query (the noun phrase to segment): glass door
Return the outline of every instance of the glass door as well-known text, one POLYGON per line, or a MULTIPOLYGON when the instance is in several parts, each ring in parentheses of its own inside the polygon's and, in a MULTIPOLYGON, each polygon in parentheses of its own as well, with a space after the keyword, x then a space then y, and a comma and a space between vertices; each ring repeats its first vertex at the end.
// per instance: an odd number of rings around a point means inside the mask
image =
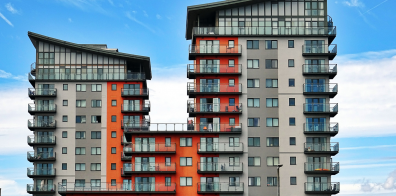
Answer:
POLYGON ((132 190, 131 184, 132 186, 132 180, 130 179, 123 179, 123 190, 132 190))

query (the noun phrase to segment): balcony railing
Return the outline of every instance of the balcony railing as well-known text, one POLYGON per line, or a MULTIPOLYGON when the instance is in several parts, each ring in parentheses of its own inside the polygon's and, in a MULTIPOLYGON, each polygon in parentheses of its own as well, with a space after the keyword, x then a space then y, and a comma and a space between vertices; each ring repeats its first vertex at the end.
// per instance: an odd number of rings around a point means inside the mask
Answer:
POLYGON ((321 45, 304 45, 302 46, 303 52, 303 54, 337 54, 337 45, 333 44, 329 45, 325 44, 321 45))
POLYGON ((127 133, 138 132, 142 132, 146 131, 150 133, 207 133, 223 133, 227 134, 234 133, 242 133, 242 123, 236 124, 227 124, 205 123, 150 123, 148 127, 147 125, 135 124, 133 126, 129 126, 129 128, 124 128, 124 132, 127 133), (211 125, 212 129, 209 129, 211 125))
POLYGON ((237 103, 233 105, 228 104, 204 103, 194 103, 188 102, 187 105, 187 112, 190 113, 241 113, 242 111, 242 103, 237 103))
POLYGON ((243 193, 244 191, 244 183, 242 182, 219 182, 209 183, 201 182, 196 184, 198 185, 197 189, 198 193, 243 193))
POLYGON ((86 193, 93 194, 97 193, 98 194, 107 192, 112 194, 121 193, 176 193, 176 183, 171 182, 169 183, 119 183, 113 184, 115 183, 100 182, 102 183, 82 183, 78 184, 74 183, 68 183, 64 184, 60 183, 58 185, 58 194, 65 195, 69 193, 86 193))
POLYGON ((124 152, 125 154, 136 153, 175 153, 176 151, 176 143, 149 143, 145 144, 141 143, 143 144, 129 144, 125 146, 124 147, 124 152))
POLYGON ((339 124, 337 123, 304 123, 304 132, 309 134, 320 133, 328 133, 330 134, 335 135, 338 133, 339 129, 339 124))
POLYGON ((30 88, 29 87, 28 92, 29 97, 41 96, 45 97, 43 96, 50 96, 55 97, 57 94, 57 89, 43 89, 39 88, 35 89, 34 88, 30 88))
POLYGON ((243 153, 243 143, 239 142, 230 143, 228 142, 211 142, 213 143, 205 142, 206 143, 201 142, 197 144, 198 148, 197 147, 198 153, 243 153))
POLYGON ((317 153, 321 154, 321 153, 337 154, 339 150, 339 143, 337 142, 325 142, 321 143, 317 142, 319 143, 304 143, 304 152, 307 153, 312 154, 317 153))
POLYGON ((304 64, 303 67, 303 74, 310 75, 324 75, 328 74, 329 75, 333 75, 333 77, 331 79, 337 74, 337 64, 304 64))
POLYGON ((310 84, 305 83, 304 86, 304 92, 307 93, 337 93, 338 91, 338 84, 336 83, 318 84, 310 84))
POLYGON ((198 173, 242 173, 243 171, 243 163, 235 162, 227 162, 223 163, 213 162, 210 163, 206 162, 200 162, 196 164, 198 165, 197 169, 198 173))
POLYGON ((339 192, 340 190, 340 183, 338 182, 306 182, 305 185, 305 193, 308 194, 334 194, 339 192))
POLYGON ((226 64, 188 64, 187 67, 187 73, 190 74, 241 74, 242 72, 242 65, 240 64, 232 64, 234 65, 226 64))
POLYGON ((43 69, 39 67, 36 72, 35 77, 32 76, 32 80, 59 80, 66 81, 70 80, 85 81, 115 81, 136 80, 146 80, 146 76, 145 73, 139 73, 139 72, 124 74, 126 73, 112 74, 107 73, 101 74, 63 74, 65 73, 59 74, 44 74, 40 73, 41 69, 43 69))
POLYGON ((326 174, 330 173, 335 174, 339 172, 340 168, 340 167, 338 162, 305 162, 305 173, 314 174, 326 174))
POLYGON ((28 111, 30 114, 39 113, 37 112, 46 113, 51 113, 56 112, 57 106, 56 104, 49 104, 41 105, 37 105, 33 103, 29 104, 28 105, 28 111))
POLYGON ((54 176, 56 175, 55 171, 55 168, 46 168, 42 169, 32 168, 27 168, 27 176, 31 177, 38 176, 54 176))
POLYGON ((29 120, 28 121, 28 128, 32 130, 32 129, 39 128, 53 129, 56 128, 56 120, 49 121, 51 120, 45 121, 37 121, 39 120, 33 121, 35 120, 31 119, 29 120))
POLYGON ((27 139, 27 143, 30 145, 38 145, 36 144, 45 145, 51 145, 56 144, 56 137, 54 136, 37 136, 31 135, 33 136, 28 136, 27 139))
POLYGON ((150 101, 146 100, 144 104, 122 104, 121 111, 124 112, 149 112, 150 110, 150 101))
POLYGON ((304 113, 311 113, 328 114, 332 114, 332 118, 334 115, 338 113, 338 103, 323 104, 321 103, 308 103, 304 104, 304 113))
POLYGON ((157 163, 153 162, 155 163, 125 163, 123 164, 122 175, 133 173, 175 173, 176 171, 176 163, 170 163, 172 162, 164 163, 157 163))
POLYGON ((56 157, 56 152, 40 152, 31 151, 27 152, 27 157, 28 161, 55 161, 56 157))
POLYGON ((27 192, 32 194, 35 193, 55 193, 56 186, 54 185, 56 184, 43 184, 39 183, 41 184, 27 184, 27 192))
POLYGON ((121 128, 124 128, 124 131, 127 132, 129 131, 126 129, 137 129, 148 130, 148 128, 150 125, 150 120, 149 116, 147 115, 145 115, 149 117, 139 121, 131 120, 121 120, 121 128))
POLYGON ((222 94, 220 93, 228 94, 226 93, 235 94, 241 94, 242 92, 242 84, 236 84, 232 85, 228 84, 218 84, 220 83, 214 84, 203 84, 191 83, 187 83, 187 88, 188 94, 196 93, 203 94, 222 94))
POLYGON ((126 161, 131 161, 132 160, 132 156, 126 156, 124 152, 122 152, 121 155, 121 160, 126 161))
POLYGON ((129 89, 121 88, 121 96, 149 96, 149 89, 129 89))
POLYGON ((199 45, 191 44, 193 45, 189 45, 189 53, 192 54, 206 54, 204 55, 211 54, 241 54, 242 52, 242 46, 240 45, 222 45, 224 44, 216 45, 199 45))

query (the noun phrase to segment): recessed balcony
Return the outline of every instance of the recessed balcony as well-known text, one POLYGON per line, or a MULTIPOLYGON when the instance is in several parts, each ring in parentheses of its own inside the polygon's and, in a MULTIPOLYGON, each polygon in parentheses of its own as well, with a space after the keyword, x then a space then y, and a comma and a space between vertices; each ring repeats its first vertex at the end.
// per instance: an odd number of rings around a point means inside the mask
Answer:
POLYGON ((331 117, 333 117, 337 115, 338 113, 338 103, 323 104, 321 103, 308 103, 304 104, 304 114, 313 115, 328 115, 331 117))
POLYGON ((305 185, 305 194, 325 194, 323 195, 338 194, 340 191, 340 183, 338 182, 306 182, 305 185))
POLYGON ((28 110, 29 114, 34 115, 40 113, 56 113, 57 106, 56 105, 56 104, 37 105, 33 103, 29 104, 28 105, 28 110))
POLYGON ((39 162, 43 161, 47 162, 51 161, 51 162, 56 160, 56 152, 40 152, 31 151, 27 152, 27 160, 30 162, 39 162))
POLYGON ((305 168, 304 173, 307 174, 316 174, 320 175, 323 174, 327 174, 334 175, 339 173, 340 167, 338 162, 305 162, 305 168))
POLYGON ((124 128, 124 134, 138 133, 161 134, 165 133, 168 134, 211 134, 209 133, 218 134, 242 134, 242 123, 236 124, 228 124, 206 123, 190 123, 159 123, 141 124, 137 124, 130 126, 124 128))
POLYGON ((338 134, 339 130, 339 124, 337 123, 304 123, 304 134, 329 134, 330 136, 334 136, 338 134))
POLYGON ((27 184, 27 193, 32 194, 55 194, 55 190, 56 188, 55 184, 41 184, 36 183, 38 184, 27 184))
POLYGON ((197 190, 198 194, 243 194, 244 192, 244 183, 242 182, 215 182, 211 183, 202 182, 198 183, 197 184, 197 190))
POLYGON ((56 143, 56 136, 36 136, 32 135, 27 137, 27 141, 28 145, 34 147, 32 146, 41 145, 55 145, 56 143))
POLYGON ((225 163, 217 162, 210 162, 212 163, 205 162, 201 162, 196 164, 198 165, 197 169, 197 173, 206 174, 239 174, 243 173, 243 163, 235 162, 223 162, 225 163))
POLYGON ((205 45, 201 44, 195 45, 197 44, 193 44, 189 45, 189 60, 196 60, 196 56, 241 56, 242 52, 242 45, 227 45, 221 44, 205 45))
POLYGON ((146 99, 144 104, 122 104, 121 111, 123 113, 143 113, 143 115, 148 115, 148 114, 150 111, 150 101, 146 99))
POLYGON ((35 129, 55 129, 56 127, 56 120, 48 120, 40 121, 38 120, 34 121, 33 119, 29 119, 31 120, 28 120, 28 127, 31 131, 35 131, 35 129))
POLYGON ((33 88, 29 88, 28 90, 28 94, 31 99, 34 99, 38 97, 41 98, 47 97, 50 98, 55 98, 57 95, 57 89, 50 89, 36 88, 38 89, 33 88))
POLYGON ((176 143, 142 143, 140 144, 129 144, 124 146, 124 154, 128 156, 134 154, 175 154, 176 152, 176 143))
POLYGON ((324 142, 322 143, 318 142, 316 143, 304 143, 304 153, 307 154, 326 154, 334 156, 334 155, 338 154, 339 150, 339 143, 337 142, 324 142))
POLYGON ((242 73, 242 65, 240 64, 188 64, 187 67, 187 78, 191 79, 195 79, 198 74, 200 76, 205 75, 216 75, 214 76, 221 75, 241 75, 242 73))
POLYGON ((337 54, 337 45, 333 44, 330 45, 324 44, 320 45, 304 45, 302 46, 303 56, 311 56, 315 57, 322 56, 326 56, 330 59, 328 60, 333 60, 337 54))
POLYGON ((303 67, 303 75, 306 76, 327 76, 330 78, 328 79, 333 79, 337 74, 337 64, 304 64, 303 67))
POLYGON ((231 84, 233 85, 227 84, 220 84, 218 83, 208 84, 188 83, 187 84, 187 94, 190 98, 194 98, 198 95, 241 95, 242 93, 242 84, 231 84))
POLYGON ((327 84, 304 84, 303 93, 305 95, 316 95, 320 96, 322 95, 329 96, 329 98, 333 98, 337 95, 338 91, 338 84, 336 83, 331 83, 327 84))
POLYGON ((124 97, 142 97, 144 99, 149 99, 149 89, 131 89, 121 88, 121 96, 124 97))
POLYGON ((45 168, 41 169, 35 168, 27 168, 27 175, 29 178, 42 177, 55 177, 56 173, 55 172, 55 168, 45 168))
POLYGON ((176 173, 176 163, 172 163, 170 162, 168 163, 124 163, 121 171, 121 175, 124 176, 131 176, 131 174, 172 174, 176 173))
POLYGON ((201 142, 197 144, 198 149, 197 147, 198 154, 213 154, 211 153, 218 154, 242 154, 243 152, 243 143, 239 142, 235 142, 231 143, 227 142, 201 142))
POLYGON ((242 103, 237 103, 232 105, 228 104, 210 103, 199 103, 187 102, 187 112, 189 113, 189 117, 194 117, 198 114, 242 114, 242 103))

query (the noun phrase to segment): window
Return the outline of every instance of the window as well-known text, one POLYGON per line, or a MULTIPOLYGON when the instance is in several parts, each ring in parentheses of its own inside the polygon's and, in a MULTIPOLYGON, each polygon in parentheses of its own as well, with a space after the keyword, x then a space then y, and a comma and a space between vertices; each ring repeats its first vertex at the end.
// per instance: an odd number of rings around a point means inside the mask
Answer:
POLYGON ((68 122, 68 116, 67 115, 63 115, 62 118, 62 122, 68 122))
POLYGON ((165 186, 171 186, 171 177, 165 177, 165 186))
POLYGON ((261 165, 261 161, 260 157, 248 157, 248 166, 259 166, 261 165))
POLYGON ((78 139, 85 139, 86 137, 86 132, 84 131, 76 131, 76 132, 75 138, 78 139))
POLYGON ((191 147, 192 145, 192 138, 180 138, 180 147, 191 147))
POLYGON ((166 139, 165 137, 165 145, 166 147, 170 147, 171 145, 171 138, 167 137, 166 139))
POLYGON ((295 126, 295 119, 296 118, 293 117, 289 118, 289 126, 295 126))
POLYGON ((111 170, 116 170, 116 163, 111 163, 111 170))
POLYGON ((290 157, 290 165, 296 165, 296 157, 290 157))
POLYGON ((231 87, 235 85, 235 80, 233 79, 229 79, 229 86, 231 86, 231 87))
POLYGON ((267 98, 266 101, 266 107, 278 107, 278 98, 267 98))
POLYGON ((86 107, 86 100, 76 100, 76 107, 80 108, 81 107, 86 107))
POLYGON ((229 186, 239 186, 240 184, 239 185, 240 180, 239 177, 229 177, 229 186))
POLYGON ((101 105, 101 100, 91 100, 91 106, 92 108, 96 108, 101 107, 102 103, 101 105))
POLYGON ((115 91, 116 89, 117 91, 117 84, 112 84, 111 86, 111 90, 115 91))
POLYGON ((99 92, 103 89, 102 88, 101 84, 92 84, 91 87, 91 91, 94 92, 99 92))
POLYGON ((276 79, 266 79, 266 88, 278 88, 278 80, 276 79))
POLYGON ((235 106, 235 99, 233 98, 229 98, 229 106, 235 106))
POLYGON ((192 166, 192 157, 180 157, 180 166, 192 166))
POLYGON ((290 145, 296 145, 296 138, 294 137, 290 137, 289 139, 290 145))
POLYGON ((116 134, 117 136, 116 131, 112 131, 111 133, 111 137, 114 138, 118 137, 116 136, 116 134))
POLYGON ((294 67, 294 59, 289 59, 288 62, 288 67, 294 67))
POLYGON ((101 180, 99 179, 91 179, 91 185, 89 186, 94 187, 101 187, 101 180))
POLYGON ((165 157, 165 166, 171 166, 171 157, 165 157))
POLYGON ((260 99, 258 98, 248 98, 248 107, 260 107, 260 99))
POLYGON ((259 49, 259 40, 248 40, 247 43, 247 49, 259 49))
POLYGON ((241 166, 239 165, 240 161, 239 157, 229 157, 229 166, 241 166))
POLYGON ((85 167, 85 163, 76 163, 75 166, 75 171, 85 171, 86 170, 85 167))
POLYGON ((44 53, 40 52, 39 55, 39 64, 55 64, 55 53, 47 53, 49 52, 44 53))
POLYGON ((192 177, 180 177, 180 186, 192 186, 192 177))
POLYGON ((260 80, 258 79, 248 79, 247 82, 248 86, 246 87, 251 88, 258 88, 260 87, 259 83, 260 85, 260 80))
POLYGON ((75 182, 75 187, 85 187, 85 179, 76 179, 75 182))
POLYGON ((111 150, 111 154, 116 154, 116 147, 112 147, 111 150))
POLYGON ((67 170, 67 163, 62 163, 62 170, 67 170))
POLYGON ((101 163, 91 163, 91 171, 101 171, 101 163))
POLYGON ((111 106, 117 106, 117 100, 112 100, 111 102, 111 106))
POLYGON ((239 137, 229 137, 229 146, 232 147, 239 147, 240 145, 239 140, 240 142, 239 137))
POLYGON ((111 122, 117 122, 117 116, 116 115, 112 115, 111 118, 111 122))
POLYGON ((248 147, 260 147, 260 137, 249 137, 248 140, 248 147))
POLYGON ((63 84, 63 90, 66 91, 68 90, 68 84, 63 84))
POLYGON ((267 166, 275 166, 279 165, 279 157, 267 157, 267 166))
POLYGON ((288 48, 294 48, 294 40, 288 40, 288 48))
POLYGON ((75 150, 75 154, 78 155, 85 155, 86 154, 85 149, 85 147, 76 147, 75 150))
POLYGON ((247 66, 248 64, 247 68, 250 69, 258 69, 259 67, 259 60, 257 59, 248 59, 247 62, 247 66))
POLYGON ((92 131, 91 134, 91 139, 101 139, 101 132, 99 131, 92 131))
POLYGON ((295 106, 295 98, 289 98, 289 106, 295 106))
POLYGON ((228 43, 228 47, 230 48, 234 48, 234 40, 229 40, 228 43))
POLYGON ((267 177, 267 186, 277 186, 277 177, 267 177))
POLYGON ((289 87, 294 87, 295 85, 295 79, 289 79, 289 87))
POLYGON ((261 186, 261 178, 259 177, 248 177, 248 186, 261 186))
POLYGON ((230 126, 234 126, 235 124, 235 118, 229 118, 229 124, 230 126))
POLYGON ((86 123, 86 116, 85 115, 83 116, 76 116, 76 123, 86 123))
POLYGON ((266 45, 266 49, 277 49, 278 48, 277 45, 278 47, 278 42, 275 40, 267 40, 265 41, 266 45))
POLYGON ((277 118, 267 118, 266 121, 267 119, 266 126, 269 127, 278 127, 279 125, 279 119, 277 118))
POLYGON ((67 131, 62 131, 62 138, 67 138, 67 131))
POLYGON ((248 127, 258 127, 259 125, 259 118, 248 118, 248 127))
POLYGON ((324 2, 305 2, 305 15, 308 16, 324 16, 324 2))
POLYGON ((111 179, 111 186, 116 186, 116 179, 111 179))
POLYGON ((266 62, 265 65, 266 69, 278 69, 278 60, 276 59, 266 59, 265 62, 266 62))
POLYGON ((91 147, 91 155, 101 155, 101 147, 91 147))
POLYGON ((67 147, 62 147, 62 154, 67 154, 67 147))
POLYGON ((101 123, 101 116, 91 116, 91 123, 101 123))
POLYGON ((68 100, 63 100, 63 106, 68 106, 68 100))
POLYGON ((277 137, 267 137, 267 147, 279 147, 279 138, 277 137))
POLYGON ((85 92, 86 90, 86 84, 76 84, 76 91, 79 92, 85 92))
POLYGON ((62 179, 62 186, 67 186, 67 179, 62 179))
POLYGON ((290 177, 290 185, 297 185, 296 178, 297 177, 290 177))
POLYGON ((234 67, 234 65, 235 61, 230 59, 229 62, 228 66, 230 67, 234 67))

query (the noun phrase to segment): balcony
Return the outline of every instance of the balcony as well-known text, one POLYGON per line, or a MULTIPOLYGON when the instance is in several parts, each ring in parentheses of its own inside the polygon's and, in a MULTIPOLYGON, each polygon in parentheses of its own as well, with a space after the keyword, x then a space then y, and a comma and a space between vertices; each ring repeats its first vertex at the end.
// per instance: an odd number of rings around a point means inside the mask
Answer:
POLYGON ((124 97, 142 97, 144 99, 149 99, 149 89, 129 89, 121 88, 121 96, 124 97))
POLYGON ((302 46, 303 54, 301 55, 306 56, 328 56, 329 58, 329 60, 333 60, 337 54, 337 45, 334 44, 330 45, 325 44, 321 45, 304 45, 302 46))
POLYGON ((55 194, 55 190, 56 188, 55 184, 49 184, 51 185, 45 184, 27 184, 27 193, 32 194, 55 194))
POLYGON ((45 121, 37 121, 39 120, 33 121, 35 120, 31 119, 29 120, 28 121, 28 128, 32 131, 34 131, 36 129, 55 129, 56 127, 56 120, 49 121, 51 120, 45 121))
POLYGON ((58 184, 58 193, 63 196, 70 194, 93 194, 91 195, 108 194, 112 195, 121 194, 176 194, 176 183, 132 183, 119 183, 113 184, 104 182, 102 183, 93 183, 95 184, 87 183, 83 184, 67 183, 64 185, 61 183, 58 184))
POLYGON ((47 161, 45 162, 51 161, 55 161, 56 159, 56 152, 40 152, 38 153, 34 151, 31 151, 27 152, 27 159, 29 162, 42 161, 47 161))
POLYGON ((306 182, 305 185, 305 194, 323 194, 327 195, 334 194, 338 194, 340 191, 340 183, 338 182, 323 182, 325 183, 317 182, 306 182))
POLYGON ((189 117, 194 117, 198 114, 242 114, 242 103, 237 103, 234 105, 226 104, 206 103, 198 103, 188 102, 187 105, 187 112, 189 113, 189 117))
POLYGON ((242 154, 243 152, 243 143, 237 142, 232 143, 226 142, 216 142, 208 143, 210 142, 202 143, 201 142, 197 144, 198 148, 197 147, 198 154, 206 154, 210 153, 221 154, 242 154))
POLYGON ((121 123, 121 128, 124 129, 124 132, 127 133, 133 132, 135 130, 143 131, 147 131, 148 130, 150 125, 150 121, 149 117, 139 121, 129 120, 122 120, 121 123))
POLYGON ((187 83, 187 96, 188 94, 190 98, 195 98, 197 94, 198 95, 223 95, 221 94, 230 95, 241 95, 242 93, 242 84, 236 84, 232 85, 228 84, 218 84, 220 83, 214 84, 203 84, 191 83, 187 83))
POLYGON ((338 134, 339 128, 339 127, 338 123, 304 123, 304 134, 329 134, 330 136, 334 136, 338 134))
POLYGON ((303 75, 306 76, 327 76, 330 78, 328 79, 333 79, 337 74, 337 64, 315 64, 317 65, 309 64, 304 64, 303 67, 303 75))
POLYGON ((131 161, 132 160, 132 156, 126 156, 124 152, 122 152, 121 156, 121 160, 124 161, 131 161))
POLYGON ((27 168, 27 175, 29 178, 40 177, 55 177, 56 173, 55 172, 55 168, 50 169, 50 168, 39 169, 35 168, 27 168))
POLYGON ((212 45, 199 45, 191 44, 193 45, 189 45, 189 60, 196 60, 196 56, 241 56, 242 52, 242 45, 226 45, 222 44, 212 45))
POLYGON ((195 79, 197 75, 241 75, 242 73, 242 65, 240 64, 232 64, 234 65, 228 64, 188 64, 187 67, 187 78, 191 79, 195 79))
POLYGON ((121 173, 122 176, 131 176, 131 174, 172 174, 176 173, 176 163, 124 163, 121 173))
POLYGON ((37 81, 72 81, 90 82, 91 81, 145 81, 146 79, 146 74, 141 72, 121 73, 107 73, 83 74, 61 73, 50 73, 52 74, 46 73, 41 73, 43 72, 42 67, 38 67, 38 72, 36 72, 35 76, 29 74, 29 80, 31 83, 37 81))
POLYGON ((339 153, 339 143, 337 142, 322 143, 316 142, 318 143, 304 143, 304 153, 307 154, 328 154, 333 156, 339 153))
POLYGON ((30 104, 28 104, 28 110, 29 114, 34 115, 38 113, 56 113, 57 106, 56 105, 56 104, 41 105, 37 105, 32 103, 30 104))
POLYGON ((242 134, 242 123, 236 124, 226 124, 206 123, 151 123, 144 125, 138 124, 133 126, 135 127, 128 126, 128 128, 124 128, 124 134, 138 133, 159 134, 165 133, 168 134, 174 133, 175 134, 206 134, 210 133, 219 134, 242 134), (212 126, 212 129, 209 129, 209 124, 212 126))
POLYGON ((27 141, 28 145, 34 147, 32 146, 39 145, 55 145, 56 143, 56 137, 54 136, 36 136, 32 135, 27 137, 27 141))
POLYGON ((330 97, 328 98, 333 98, 337 95, 338 91, 338 84, 336 83, 331 83, 327 84, 304 84, 303 93, 305 95, 325 95, 330 97))
POLYGON ((236 183, 228 182, 219 182, 209 183, 201 182, 196 184, 198 185, 197 190, 198 194, 220 194, 224 193, 229 194, 243 194, 244 192, 244 183, 242 182, 234 182, 236 183))
POLYGON ((211 163, 204 162, 204 163, 201 162, 196 164, 198 165, 197 169, 197 173, 206 174, 239 174, 243 173, 243 163, 237 163, 231 162, 219 163, 215 162, 211 163))
POLYGON ((337 115, 338 113, 338 103, 325 104, 319 103, 308 103, 304 104, 304 114, 315 115, 330 115, 330 117, 333 117, 337 115))
POLYGON ((31 69, 30 73, 34 76, 36 72, 36 62, 35 62, 31 64, 31 69))
POLYGON ((146 99, 144 104, 122 104, 121 111, 123 113, 143 113, 143 115, 148 115, 148 114, 150 111, 150 101, 146 99))
POLYGON ((129 144, 125 146, 124 147, 124 151, 125 155, 138 154, 175 154, 176 152, 176 143, 147 143, 143 144, 129 144))
POLYGON ((338 162, 305 162, 305 171, 304 169, 305 174, 328 174, 333 175, 338 174, 340 169, 339 164, 338 162))
POLYGON ((28 90, 28 94, 31 99, 35 99, 37 97, 44 98, 42 97, 55 98, 57 95, 57 89, 44 89, 36 88, 38 89, 30 88, 28 90))

